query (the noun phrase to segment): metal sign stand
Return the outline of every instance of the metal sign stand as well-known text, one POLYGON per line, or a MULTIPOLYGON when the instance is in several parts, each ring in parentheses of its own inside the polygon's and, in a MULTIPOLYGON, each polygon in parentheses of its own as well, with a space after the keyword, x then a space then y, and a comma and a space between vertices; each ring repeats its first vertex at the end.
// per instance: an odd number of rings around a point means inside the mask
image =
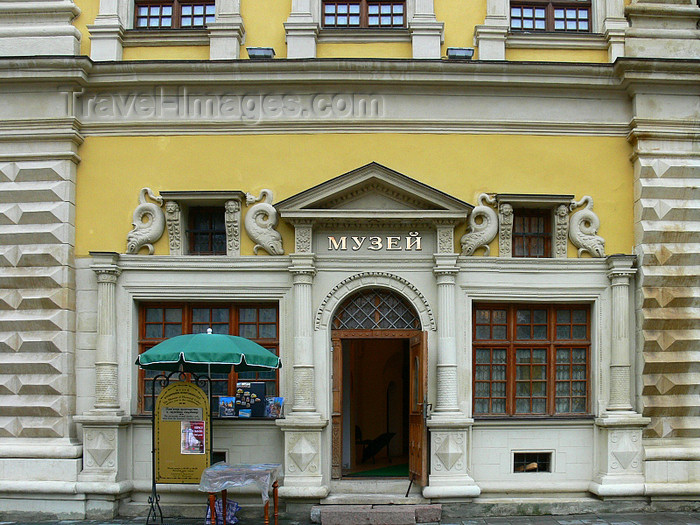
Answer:
POLYGON ((209 399, 209 439, 211 455, 213 460, 213 433, 212 422, 213 418, 211 374, 207 375, 199 375, 192 373, 187 373, 181 370, 168 373, 169 374, 161 373, 152 378, 151 401, 152 443, 151 457, 152 455, 152 489, 151 494, 148 499, 149 507, 149 512, 147 518, 146 525, 155 525, 158 517, 161 525, 163 524, 163 514, 159 502, 160 497, 157 492, 156 473, 156 453, 155 446, 156 440, 155 435, 156 423, 155 419, 156 393, 156 383, 160 384, 161 390, 168 386, 172 377, 177 374, 177 381, 186 381, 189 374, 191 382, 202 388, 206 385, 209 399))

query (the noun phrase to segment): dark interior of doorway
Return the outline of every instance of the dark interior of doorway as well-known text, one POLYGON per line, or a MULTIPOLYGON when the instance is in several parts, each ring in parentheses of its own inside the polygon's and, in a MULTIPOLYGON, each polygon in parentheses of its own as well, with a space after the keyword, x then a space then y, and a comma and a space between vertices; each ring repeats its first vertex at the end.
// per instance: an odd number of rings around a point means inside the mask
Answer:
POLYGON ((409 340, 387 338, 383 339, 356 339, 343 341, 343 477, 408 478, 408 456, 409 340))

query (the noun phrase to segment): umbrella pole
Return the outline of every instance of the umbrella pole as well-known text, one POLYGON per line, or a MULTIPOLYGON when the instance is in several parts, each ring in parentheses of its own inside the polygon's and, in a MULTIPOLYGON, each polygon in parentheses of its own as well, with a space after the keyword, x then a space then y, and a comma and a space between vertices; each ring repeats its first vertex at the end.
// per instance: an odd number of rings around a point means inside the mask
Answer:
MULTIPOLYGON (((208 388, 210 408, 209 421, 209 430, 210 460, 210 465, 213 464, 214 455, 213 438, 213 410, 214 410, 212 402, 213 401, 212 388, 211 369, 211 365, 212 364, 208 363, 208 374, 207 378, 208 382, 208 388)), ((223 509, 224 515, 227 509, 223 509)))
POLYGON ((163 375, 159 374, 152 379, 151 406, 151 421, 152 425, 151 429, 152 445, 151 455, 152 471, 152 492, 148 499, 148 502, 150 506, 147 518, 146 525, 155 524, 156 522, 156 517, 159 516, 161 525, 163 522, 163 515, 159 503, 159 495, 157 494, 156 481, 155 432, 155 402, 156 380, 163 375))

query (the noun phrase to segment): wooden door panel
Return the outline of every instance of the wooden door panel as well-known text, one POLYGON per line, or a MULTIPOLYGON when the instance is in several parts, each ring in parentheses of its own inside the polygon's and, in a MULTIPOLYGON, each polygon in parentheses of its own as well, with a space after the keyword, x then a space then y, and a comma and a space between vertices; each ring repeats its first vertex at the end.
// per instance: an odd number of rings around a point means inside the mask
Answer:
POLYGON ((409 475, 411 479, 423 486, 427 486, 428 468, 428 451, 427 428, 425 422, 425 414, 427 399, 427 332, 422 332, 421 334, 410 339, 409 390, 409 475))
POLYGON ((342 355, 342 342, 340 338, 333 338, 332 341, 332 402, 332 479, 340 479, 342 474, 342 387, 343 382, 342 373, 343 368, 342 355))

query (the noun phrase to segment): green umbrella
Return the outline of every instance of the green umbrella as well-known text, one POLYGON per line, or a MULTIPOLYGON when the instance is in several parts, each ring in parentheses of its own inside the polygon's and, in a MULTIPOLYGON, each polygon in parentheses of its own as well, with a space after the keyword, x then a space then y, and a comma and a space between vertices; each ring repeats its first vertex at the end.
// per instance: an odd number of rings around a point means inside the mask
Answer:
POLYGON ((233 366, 238 372, 255 371, 268 371, 282 367, 280 358, 260 345, 243 337, 211 333, 209 328, 208 333, 190 334, 176 336, 161 342, 138 356, 136 363, 142 369, 165 371, 178 371, 182 365, 183 371, 197 373, 229 373, 233 366))

